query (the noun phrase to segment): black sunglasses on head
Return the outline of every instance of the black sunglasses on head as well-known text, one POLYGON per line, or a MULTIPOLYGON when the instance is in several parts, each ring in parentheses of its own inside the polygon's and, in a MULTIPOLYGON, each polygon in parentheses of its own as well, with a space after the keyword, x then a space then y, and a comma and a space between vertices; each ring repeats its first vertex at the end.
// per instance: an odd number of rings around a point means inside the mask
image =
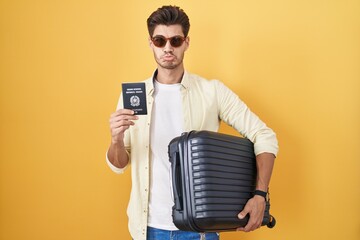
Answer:
POLYGON ((181 36, 175 36, 168 38, 165 37, 160 35, 158 35, 153 37, 152 36, 151 40, 155 46, 160 48, 165 46, 168 40, 169 42, 170 40, 170 45, 173 47, 179 47, 182 45, 186 38, 181 36))

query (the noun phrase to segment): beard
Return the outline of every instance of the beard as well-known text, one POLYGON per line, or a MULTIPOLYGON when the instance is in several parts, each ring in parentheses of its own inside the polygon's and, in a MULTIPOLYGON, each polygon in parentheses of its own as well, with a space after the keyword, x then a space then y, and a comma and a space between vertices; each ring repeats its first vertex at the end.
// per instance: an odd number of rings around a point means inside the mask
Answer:
POLYGON ((181 63, 176 64, 172 63, 165 64, 160 62, 158 62, 158 64, 161 68, 168 69, 174 69, 178 67, 181 63))

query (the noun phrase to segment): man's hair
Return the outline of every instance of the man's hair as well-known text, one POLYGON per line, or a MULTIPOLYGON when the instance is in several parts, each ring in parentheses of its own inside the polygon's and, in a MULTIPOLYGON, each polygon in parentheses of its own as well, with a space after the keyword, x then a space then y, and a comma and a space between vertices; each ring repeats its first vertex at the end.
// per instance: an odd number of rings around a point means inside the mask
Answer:
POLYGON ((178 24, 182 26, 182 30, 185 37, 187 37, 189 30, 190 26, 189 19, 185 12, 180 8, 176 6, 161 6, 163 7, 159 8, 151 14, 147 20, 147 24, 148 30, 151 38, 157 25, 164 25, 168 26, 172 25, 176 25, 178 24))

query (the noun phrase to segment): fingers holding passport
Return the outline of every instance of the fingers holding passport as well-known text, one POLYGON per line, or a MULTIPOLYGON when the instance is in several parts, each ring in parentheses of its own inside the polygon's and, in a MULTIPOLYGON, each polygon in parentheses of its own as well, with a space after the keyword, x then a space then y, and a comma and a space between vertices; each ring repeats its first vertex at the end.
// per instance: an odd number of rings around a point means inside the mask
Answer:
POLYGON ((123 135, 126 129, 135 124, 134 121, 138 119, 138 116, 134 115, 134 111, 133 110, 125 109, 120 109, 110 115, 110 121, 109 119, 110 124, 111 136, 112 134, 113 141, 118 142, 116 141, 121 140, 123 139, 123 135))

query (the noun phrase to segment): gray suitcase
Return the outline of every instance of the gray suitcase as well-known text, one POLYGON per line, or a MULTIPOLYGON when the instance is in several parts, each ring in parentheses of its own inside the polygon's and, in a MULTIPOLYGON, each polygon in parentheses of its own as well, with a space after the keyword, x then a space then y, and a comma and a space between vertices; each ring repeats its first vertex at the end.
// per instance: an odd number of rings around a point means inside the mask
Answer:
MULTIPOLYGON (((247 224, 249 216, 241 220, 236 216, 243 209, 247 201, 253 197, 256 185, 256 161, 254 153, 253 143, 247 139, 219 133, 207 131, 192 131, 183 134, 179 137, 173 139, 169 144, 169 158, 171 163, 172 175, 173 194, 175 203, 173 207, 173 223, 181 230, 200 232, 209 232, 232 231, 247 224)), ((269 214, 270 202, 267 198, 263 221, 262 225, 266 225, 270 228, 275 226, 275 219, 269 214)))

